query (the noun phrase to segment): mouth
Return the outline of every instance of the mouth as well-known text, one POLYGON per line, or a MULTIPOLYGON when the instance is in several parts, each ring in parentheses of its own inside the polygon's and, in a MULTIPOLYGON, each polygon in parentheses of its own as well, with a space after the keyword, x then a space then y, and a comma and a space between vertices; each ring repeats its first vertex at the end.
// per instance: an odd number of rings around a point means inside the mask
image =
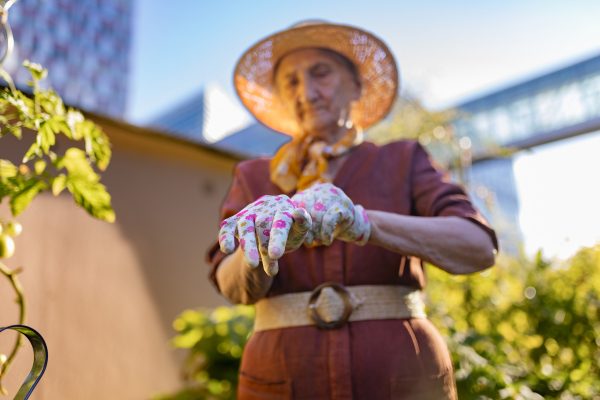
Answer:
POLYGON ((300 111, 300 115, 303 117, 308 116, 313 116, 318 114, 322 112, 325 109, 322 107, 310 107, 312 108, 307 108, 300 111))

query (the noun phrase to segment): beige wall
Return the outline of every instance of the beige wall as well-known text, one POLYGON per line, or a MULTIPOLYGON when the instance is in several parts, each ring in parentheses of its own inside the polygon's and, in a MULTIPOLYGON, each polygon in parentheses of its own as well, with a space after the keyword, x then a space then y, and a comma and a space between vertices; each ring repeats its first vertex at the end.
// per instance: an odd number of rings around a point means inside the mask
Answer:
MULTIPOLYGON (((174 390, 179 387, 178 369, 181 356, 168 349, 167 342, 174 334, 171 323, 178 313, 187 308, 224 304, 207 279, 209 268, 204 259, 206 249, 215 239, 219 220, 218 209, 229 187, 233 168, 237 160, 232 157, 98 118, 113 143, 113 158, 108 170, 103 173, 102 180, 112 195, 117 218, 114 224, 95 220, 75 204, 69 193, 54 197, 48 193, 38 196, 30 208, 17 218, 25 230, 15 240, 17 248, 15 255, 4 263, 12 268, 25 267, 21 277, 29 302, 28 324, 41 332, 48 344, 50 353, 48 370, 31 399, 45 400, 56 399, 116 400, 145 399, 153 392, 174 390)), ((4 277, 0 276, 0 326, 12 325, 17 319, 17 308, 12 301, 13 295, 4 277)), ((0 156, 17 162, 33 139, 31 134, 19 142, 7 137, 1 139, 0 156)), ((31 365, 31 351, 26 348, 7 381, 11 399, 31 365)), ((7 353, 13 334, 2 333, 0 340, 0 353, 7 353)), ((0 208, 0 217, 9 217, 6 200, 0 208)), ((58 152, 63 152, 68 145, 60 142, 58 152)))

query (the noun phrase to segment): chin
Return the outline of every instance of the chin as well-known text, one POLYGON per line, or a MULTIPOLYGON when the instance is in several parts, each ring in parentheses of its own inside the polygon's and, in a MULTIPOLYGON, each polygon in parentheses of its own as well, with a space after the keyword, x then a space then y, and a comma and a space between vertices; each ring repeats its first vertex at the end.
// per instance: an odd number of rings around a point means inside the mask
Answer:
POLYGON ((328 121, 315 120, 317 121, 308 121, 304 122, 301 126, 302 128, 308 135, 319 138, 326 139, 328 135, 327 134, 333 130, 337 129, 337 121, 334 122, 328 121))

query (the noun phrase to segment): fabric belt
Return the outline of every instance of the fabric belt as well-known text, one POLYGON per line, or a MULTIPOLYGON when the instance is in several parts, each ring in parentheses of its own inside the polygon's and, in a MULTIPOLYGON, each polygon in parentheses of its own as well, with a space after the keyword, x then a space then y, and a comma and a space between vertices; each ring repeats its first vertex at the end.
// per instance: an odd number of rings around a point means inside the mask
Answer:
POLYGON ((408 286, 392 285, 363 285, 346 287, 340 284, 332 282, 328 282, 319 286, 312 292, 305 292, 285 294, 259 300, 256 304, 256 316, 254 328, 254 332, 283 328, 314 325, 326 329, 333 329, 341 327, 348 321, 356 321, 413 318, 426 318, 420 291, 408 286))

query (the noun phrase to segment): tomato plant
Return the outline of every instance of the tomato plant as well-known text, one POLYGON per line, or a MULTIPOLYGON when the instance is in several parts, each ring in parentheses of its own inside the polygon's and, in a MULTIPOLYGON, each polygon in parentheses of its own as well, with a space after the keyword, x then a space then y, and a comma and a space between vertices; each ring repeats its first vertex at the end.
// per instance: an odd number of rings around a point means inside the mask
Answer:
MULTIPOLYGON (((65 188, 72 194, 76 204, 82 207, 92 216, 112 223, 116 219, 111 204, 111 198, 93 167, 103 170, 108 166, 111 156, 110 144, 108 138, 97 125, 87 119, 77 110, 65 107, 60 96, 51 89, 41 91, 39 83, 47 76, 47 70, 37 64, 26 61, 22 64, 28 69, 32 77, 33 96, 29 96, 15 89, 5 71, 0 68, 0 74, 12 84, 0 92, 0 139, 10 133, 19 139, 23 139, 23 128, 35 132, 35 139, 18 166, 5 159, 0 159, 0 201, 8 197, 12 217, 16 217, 24 212, 38 194, 49 189, 57 197, 65 188), (64 154, 58 154, 53 150, 59 133, 74 141, 84 141, 83 150, 76 147, 68 148, 64 154)), ((9 258, 15 253, 15 245, 12 236, 20 235, 22 228, 17 221, 6 221, 0 229, 0 258, 9 258)), ((7 277, 16 293, 20 311, 19 324, 24 324, 26 317, 26 304, 22 287, 17 276, 21 269, 12 270, 0 262, 0 273, 7 277)), ((12 351, 8 356, 0 354, 0 392, 7 393, 1 384, 1 379, 9 369, 21 344, 21 335, 19 335, 12 351)))

